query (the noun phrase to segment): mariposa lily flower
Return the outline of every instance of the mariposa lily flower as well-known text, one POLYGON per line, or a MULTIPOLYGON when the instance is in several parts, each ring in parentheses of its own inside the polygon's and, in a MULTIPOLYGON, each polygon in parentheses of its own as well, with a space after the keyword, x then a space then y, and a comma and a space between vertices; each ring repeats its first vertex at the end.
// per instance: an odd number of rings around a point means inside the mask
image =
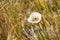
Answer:
POLYGON ((39 23, 41 20, 41 14, 37 12, 32 12, 28 18, 27 21, 31 23, 39 23))

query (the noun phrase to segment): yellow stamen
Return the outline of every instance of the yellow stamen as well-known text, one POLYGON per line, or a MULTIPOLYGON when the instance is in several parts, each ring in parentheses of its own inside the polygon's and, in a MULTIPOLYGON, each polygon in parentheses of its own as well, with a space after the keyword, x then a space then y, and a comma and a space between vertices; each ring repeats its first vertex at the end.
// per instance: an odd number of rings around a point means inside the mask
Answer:
POLYGON ((34 15, 33 21, 37 21, 39 19, 35 16, 34 15))

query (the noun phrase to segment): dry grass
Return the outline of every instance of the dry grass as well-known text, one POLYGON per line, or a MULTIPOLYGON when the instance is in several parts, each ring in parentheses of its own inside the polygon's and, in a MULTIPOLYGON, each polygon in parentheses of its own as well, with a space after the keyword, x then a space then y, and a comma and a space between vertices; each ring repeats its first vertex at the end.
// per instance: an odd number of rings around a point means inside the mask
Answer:
POLYGON ((45 1, 41 0, 0 0, 0 40, 60 40, 60 0, 43 0, 45 1), (40 12, 42 16, 42 20, 37 24, 32 24, 28 22, 27 23, 27 19, 32 11, 33 13, 35 11, 40 12), (35 38, 34 36, 35 34, 35 38))

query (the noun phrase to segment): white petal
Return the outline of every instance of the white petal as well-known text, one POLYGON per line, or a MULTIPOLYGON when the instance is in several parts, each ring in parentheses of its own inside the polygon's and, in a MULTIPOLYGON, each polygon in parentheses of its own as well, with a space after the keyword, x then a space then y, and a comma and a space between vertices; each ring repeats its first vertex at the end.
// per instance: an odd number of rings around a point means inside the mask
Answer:
POLYGON ((32 22, 32 18, 30 17, 26 20, 31 23, 32 22))
POLYGON ((28 22, 32 23, 36 23, 40 22, 41 18, 41 14, 37 12, 32 12, 29 18, 28 17, 28 22), (32 21, 34 17, 34 16, 38 18, 38 20, 36 21, 32 21))

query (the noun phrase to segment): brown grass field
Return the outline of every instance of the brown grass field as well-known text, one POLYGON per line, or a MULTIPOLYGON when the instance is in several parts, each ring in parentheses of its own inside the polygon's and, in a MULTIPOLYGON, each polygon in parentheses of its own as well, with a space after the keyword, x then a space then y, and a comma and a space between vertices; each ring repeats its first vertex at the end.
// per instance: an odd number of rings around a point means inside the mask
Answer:
POLYGON ((0 40, 60 40, 60 0, 0 0, 0 40), (42 18, 40 22, 36 24, 32 24, 27 21, 27 19, 31 13, 32 12, 39 12, 42 16, 42 18))

